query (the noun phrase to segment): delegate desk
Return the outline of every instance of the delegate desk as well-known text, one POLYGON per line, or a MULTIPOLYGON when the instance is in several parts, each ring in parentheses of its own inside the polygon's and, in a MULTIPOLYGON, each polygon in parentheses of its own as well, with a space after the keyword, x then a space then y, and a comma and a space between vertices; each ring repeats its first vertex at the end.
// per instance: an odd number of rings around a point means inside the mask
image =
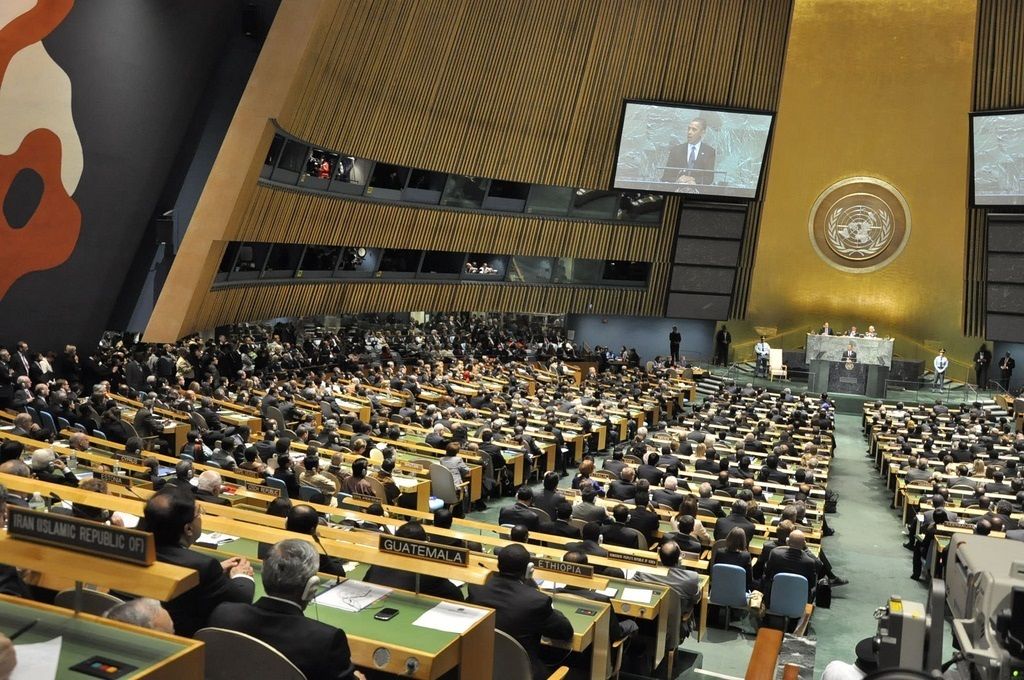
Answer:
POLYGON ((56 676, 57 680, 74 680, 88 677, 70 668, 98 654, 138 668, 122 677, 127 679, 174 680, 204 677, 204 646, 201 642, 144 629, 86 614, 75 614, 70 610, 7 596, 0 594, 0 631, 9 634, 32 621, 39 622, 16 641, 15 646, 48 641, 58 636, 62 638, 56 676))
POLYGON ((805 347, 806 359, 809 366, 808 390, 817 393, 834 392, 866 395, 870 397, 884 397, 886 382, 892 361, 893 340, 889 338, 870 338, 808 334, 805 347), (853 344, 858 360, 854 363, 843 362, 842 357, 849 344, 853 344))

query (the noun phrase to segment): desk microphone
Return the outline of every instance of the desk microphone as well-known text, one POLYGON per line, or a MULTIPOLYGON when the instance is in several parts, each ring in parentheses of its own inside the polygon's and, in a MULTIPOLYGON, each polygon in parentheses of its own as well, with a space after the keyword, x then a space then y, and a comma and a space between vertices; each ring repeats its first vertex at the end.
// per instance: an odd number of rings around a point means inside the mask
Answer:
MULTIPOLYGON (((325 547, 321 541, 320 537, 315 533, 311 535, 313 539, 319 547, 322 552, 323 556, 327 558, 329 563, 331 560, 331 556, 327 552, 325 547)), ((342 578, 340 574, 336 574, 336 580, 335 584, 336 586, 340 584, 342 578)))

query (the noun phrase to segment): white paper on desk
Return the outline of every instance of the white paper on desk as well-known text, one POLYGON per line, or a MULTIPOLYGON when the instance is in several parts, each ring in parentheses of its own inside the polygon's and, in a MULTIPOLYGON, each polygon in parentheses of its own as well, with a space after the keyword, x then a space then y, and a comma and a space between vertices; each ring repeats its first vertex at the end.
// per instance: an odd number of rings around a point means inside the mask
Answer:
POLYGON ((357 612, 362 610, 393 591, 389 588, 356 580, 350 579, 337 585, 315 598, 314 602, 346 611, 357 612))
POLYGON ((618 593, 618 589, 615 587, 609 587, 602 590, 596 591, 600 594, 610 598, 616 597, 618 593))
POLYGON ((140 518, 137 516, 117 511, 113 513, 112 518, 118 518, 122 521, 124 528, 135 528, 139 525, 140 518))
POLYGON ((564 587, 564 585, 550 580, 542 580, 539 584, 539 588, 543 590, 556 590, 560 588, 564 587))
POLYGON ((465 632, 488 613, 488 610, 480 609, 450 602, 441 602, 426 612, 413 622, 413 625, 432 629, 461 634, 465 632))
POLYGON ((637 572, 637 569, 624 569, 623 571, 625 580, 633 580, 637 572))
POLYGON ((59 636, 45 642, 15 645, 15 650, 17 657, 17 664, 9 680, 55 680, 58 671, 59 659, 62 646, 62 637, 59 636))
POLYGON ((645 589, 641 589, 626 587, 624 587, 620 599, 640 603, 649 604, 651 603, 653 591, 645 589))
POLYGON ((199 543, 211 544, 219 546, 239 539, 238 537, 218 532, 203 532, 197 541, 199 543))

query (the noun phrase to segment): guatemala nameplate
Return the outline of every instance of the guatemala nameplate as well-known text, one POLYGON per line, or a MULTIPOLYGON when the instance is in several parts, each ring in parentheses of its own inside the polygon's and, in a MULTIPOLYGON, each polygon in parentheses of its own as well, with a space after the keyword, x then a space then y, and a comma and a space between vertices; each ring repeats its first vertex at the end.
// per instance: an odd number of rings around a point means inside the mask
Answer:
POLYGON ((379 542, 379 551, 389 553, 460 566, 468 566, 468 557, 469 553, 468 549, 444 546, 421 541, 390 536, 381 534, 379 542))
POLYGON ((148 566, 155 562, 155 551, 152 534, 137 530, 111 526, 92 521, 12 506, 8 506, 8 534, 14 538, 50 545, 58 548, 97 555, 101 557, 148 566))
POLYGON ((881 180, 869 177, 855 177, 839 181, 827 188, 817 199, 810 213, 808 226, 811 243, 820 257, 833 267, 847 272, 858 273, 875 271, 885 266, 901 253, 909 238, 911 229, 910 211, 905 199, 895 187, 881 180))

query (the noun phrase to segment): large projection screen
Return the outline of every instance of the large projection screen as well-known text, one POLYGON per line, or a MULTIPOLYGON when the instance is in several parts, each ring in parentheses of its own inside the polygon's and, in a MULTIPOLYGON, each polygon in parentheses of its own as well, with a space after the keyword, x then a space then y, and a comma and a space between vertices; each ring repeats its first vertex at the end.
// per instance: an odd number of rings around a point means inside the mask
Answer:
POLYGON ((978 206, 1011 206, 1024 205, 1024 111, 1011 111, 972 115, 972 159, 974 204, 978 206))
POLYGON ((751 199, 756 198, 763 173, 764 160, 774 117, 769 113, 723 110, 683 104, 638 101, 625 101, 613 183, 615 190, 635 190, 751 199))

